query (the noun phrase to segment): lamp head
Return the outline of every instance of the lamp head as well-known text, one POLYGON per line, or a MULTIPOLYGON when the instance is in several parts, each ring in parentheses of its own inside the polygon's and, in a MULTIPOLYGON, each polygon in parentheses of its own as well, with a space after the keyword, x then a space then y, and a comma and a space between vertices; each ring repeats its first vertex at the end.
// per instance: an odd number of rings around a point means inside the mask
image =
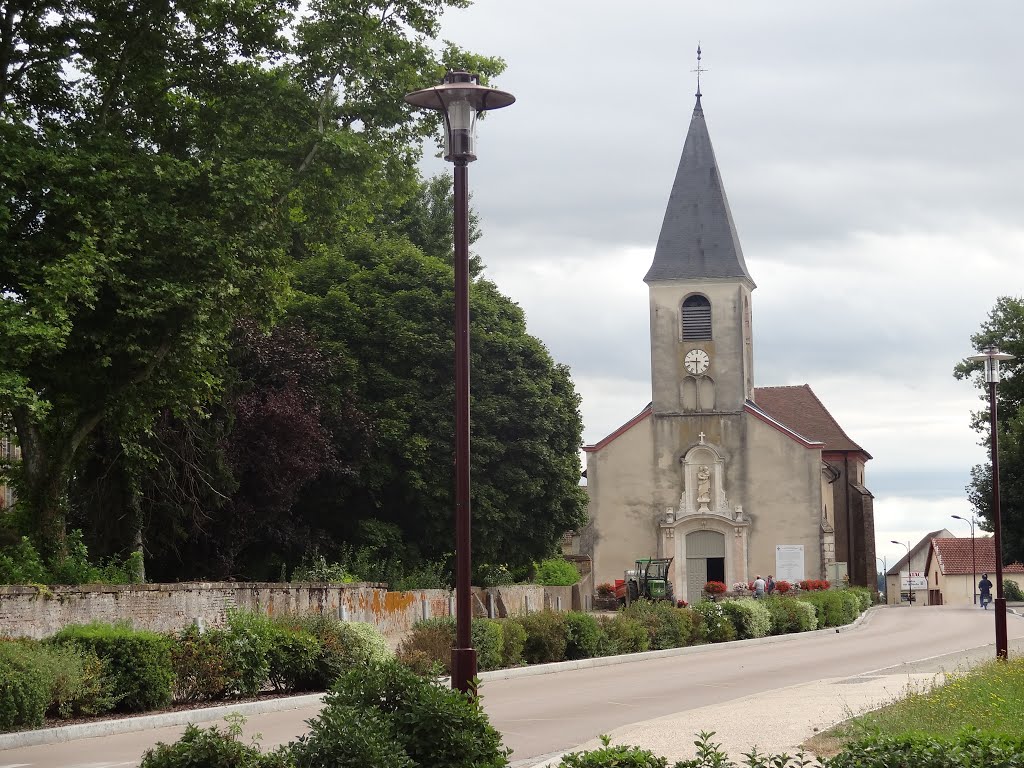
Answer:
POLYGON ((1001 352, 995 346, 988 346, 982 353, 970 356, 967 359, 972 361, 985 363, 985 381, 988 383, 998 383, 1000 379, 999 368, 999 361, 1015 359, 1013 355, 1001 352))
POLYGON ((480 85, 478 76, 462 70, 452 70, 447 73, 440 85, 406 94, 405 101, 414 106, 426 109, 433 109, 441 112, 445 121, 445 160, 471 162, 476 159, 476 118, 483 112, 508 106, 516 100, 510 93, 480 85))

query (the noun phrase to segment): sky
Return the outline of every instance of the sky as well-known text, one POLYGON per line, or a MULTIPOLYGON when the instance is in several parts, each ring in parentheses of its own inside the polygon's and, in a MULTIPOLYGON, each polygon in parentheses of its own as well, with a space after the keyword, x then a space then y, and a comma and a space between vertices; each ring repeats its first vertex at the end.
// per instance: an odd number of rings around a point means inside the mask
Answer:
MULTIPOLYGON (((694 103, 696 47, 703 47, 702 104, 749 271, 757 284, 752 298, 756 386, 809 384, 849 435, 872 455, 865 481, 874 494, 877 553, 891 566, 906 550, 890 540, 913 542, 941 527, 966 537, 970 528, 949 515, 971 516, 964 490, 971 466, 986 460, 978 435, 969 428, 970 412, 982 406, 977 389, 952 377, 953 365, 973 351, 970 342, 1000 295, 1021 295, 1024 282, 1024 52, 1024 3, 1008 0, 971 4, 941 0, 863 0, 857 4, 810 0, 704 0, 477 0, 472 7, 446 13, 441 36, 465 49, 504 58, 509 68, 493 84, 516 95, 516 104, 486 116, 479 126, 478 161, 470 166, 469 183, 484 235, 474 246, 499 288, 524 308, 529 328, 569 368, 582 399, 585 443, 594 443, 640 412, 651 397, 647 286, 641 280, 650 265, 694 103)), ((446 163, 428 158, 425 173, 444 172, 446 163)))

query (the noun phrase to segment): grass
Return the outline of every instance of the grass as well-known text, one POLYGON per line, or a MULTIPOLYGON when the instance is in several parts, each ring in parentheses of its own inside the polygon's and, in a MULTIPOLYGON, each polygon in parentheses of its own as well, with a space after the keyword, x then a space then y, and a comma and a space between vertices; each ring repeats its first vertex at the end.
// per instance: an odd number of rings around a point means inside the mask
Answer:
POLYGON ((944 684, 925 692, 912 692, 907 697, 887 706, 852 719, 818 735, 806 743, 807 748, 822 756, 835 754, 850 740, 869 734, 896 736, 918 735, 941 739, 954 738, 966 729, 976 729, 987 734, 1019 738, 1024 717, 1024 656, 1004 662, 991 661, 969 671, 949 675, 944 684))

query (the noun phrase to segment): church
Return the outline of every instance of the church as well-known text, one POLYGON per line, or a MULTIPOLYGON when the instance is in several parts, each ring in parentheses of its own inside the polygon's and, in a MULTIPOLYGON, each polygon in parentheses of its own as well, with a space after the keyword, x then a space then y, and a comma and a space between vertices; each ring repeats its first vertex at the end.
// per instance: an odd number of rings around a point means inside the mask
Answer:
POLYGON ((752 297, 755 284, 747 268, 705 120, 699 91, 651 265, 644 279, 649 289, 652 402, 626 424, 595 444, 585 446, 589 521, 572 542, 577 553, 591 556, 595 583, 613 582, 642 557, 673 557, 670 573, 676 597, 698 602, 706 582, 716 580, 731 585, 771 574, 777 580, 826 579, 868 586, 875 582, 873 498, 864 483, 865 464, 872 456, 846 434, 809 386, 755 387, 752 297))

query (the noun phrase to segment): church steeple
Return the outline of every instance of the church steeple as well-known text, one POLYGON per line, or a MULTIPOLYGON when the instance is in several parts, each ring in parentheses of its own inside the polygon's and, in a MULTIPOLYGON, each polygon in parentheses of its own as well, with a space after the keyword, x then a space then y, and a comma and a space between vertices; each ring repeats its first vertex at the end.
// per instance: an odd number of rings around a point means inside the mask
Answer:
POLYGON ((704 117, 699 84, 697 98, 667 207, 653 262, 644 279, 647 284, 656 281, 744 278, 754 287, 753 280, 748 273, 704 117))

